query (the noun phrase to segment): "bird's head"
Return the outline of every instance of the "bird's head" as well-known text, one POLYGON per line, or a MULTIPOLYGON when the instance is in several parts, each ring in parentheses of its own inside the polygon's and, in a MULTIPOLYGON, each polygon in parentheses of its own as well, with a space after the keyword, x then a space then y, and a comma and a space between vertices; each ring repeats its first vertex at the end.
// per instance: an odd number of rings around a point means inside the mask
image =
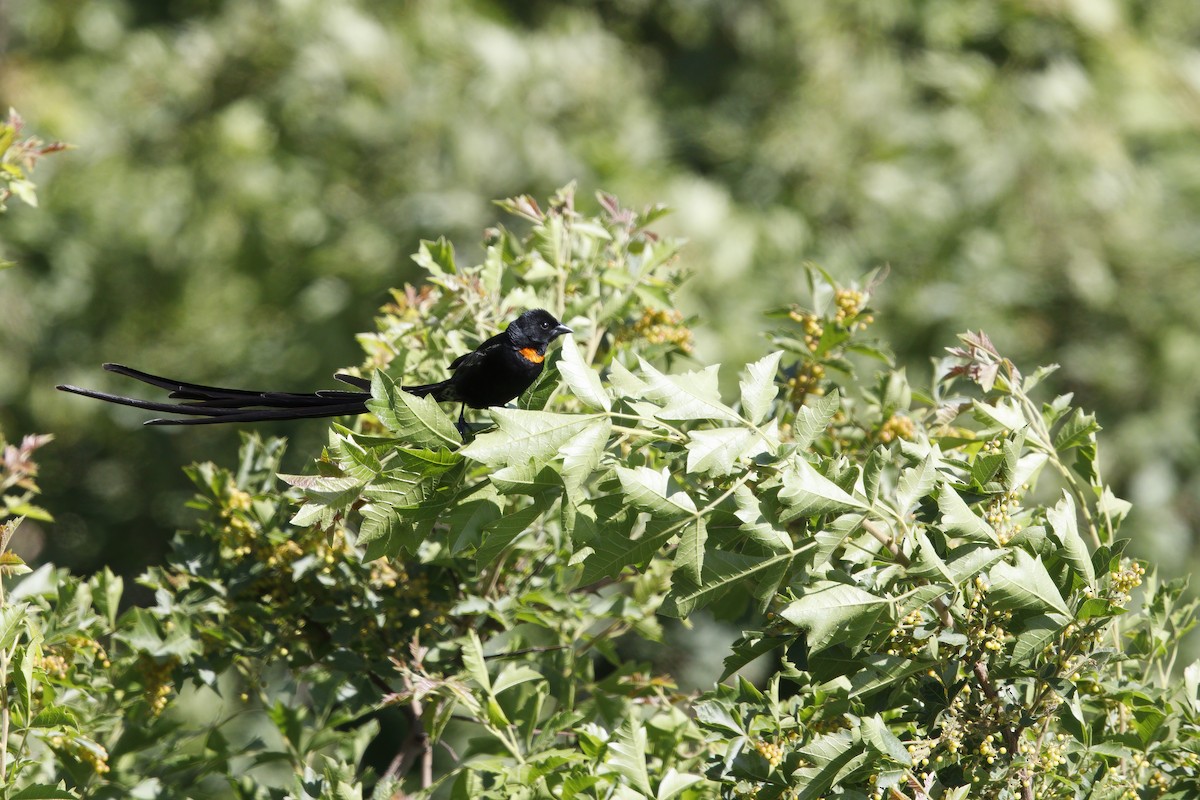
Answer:
POLYGON ((507 329, 509 335, 518 346, 545 346, 561 335, 573 332, 570 328, 560 323, 552 314, 542 309, 531 309, 523 313, 516 319, 510 323, 507 329))

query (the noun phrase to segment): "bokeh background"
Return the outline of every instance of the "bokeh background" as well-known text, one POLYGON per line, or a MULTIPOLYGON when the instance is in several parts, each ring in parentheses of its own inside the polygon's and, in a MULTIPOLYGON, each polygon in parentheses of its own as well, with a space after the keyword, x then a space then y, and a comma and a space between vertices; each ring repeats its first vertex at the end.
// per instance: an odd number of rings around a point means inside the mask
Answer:
MULTIPOLYGON (((44 502, 58 521, 40 531, 40 557, 87 571, 106 563, 127 575, 160 558, 173 529, 187 523, 188 484, 178 467, 195 460, 233 461, 238 433, 223 428, 141 429, 145 414, 56 393, 60 381, 126 391, 98 366, 110 360, 202 382, 298 390, 330 385, 331 372, 361 360, 354 333, 368 329, 389 288, 416 278, 409 256, 420 239, 448 235, 468 259, 478 252, 481 229, 500 218, 490 200, 523 192, 543 196, 574 179, 583 197, 604 188, 632 206, 663 202, 677 210, 662 227, 689 239, 686 313, 696 316, 698 360, 738 362, 762 354, 762 311, 804 297, 803 262, 813 260, 846 281, 886 263, 892 272, 877 296, 878 328, 919 386, 930 360, 962 330, 983 328, 1019 365, 1062 364, 1051 384, 1099 414, 1106 475, 1137 508, 1123 532, 1172 576, 1194 568, 1200 507, 1200 4, 1192 0, 589 0, 418 0, 384 3, 361 0, 0 0, 0 102, 23 113, 31 131, 76 145, 39 166, 40 210, 16 205, 0 221, 0 254, 20 264, 0 274, 0 426, 11 439, 30 432, 54 432, 58 440, 40 453, 44 502)), ((270 429, 290 436, 295 469, 318 451, 326 424, 315 420, 270 429)))

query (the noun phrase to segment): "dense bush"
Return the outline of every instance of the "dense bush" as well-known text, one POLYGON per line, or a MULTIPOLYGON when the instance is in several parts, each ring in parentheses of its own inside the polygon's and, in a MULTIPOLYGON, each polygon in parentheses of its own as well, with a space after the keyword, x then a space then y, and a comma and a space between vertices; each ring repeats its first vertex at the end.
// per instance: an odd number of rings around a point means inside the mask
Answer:
MULTIPOLYGON (((233 434, 130 437, 137 416, 52 397, 54 383, 86 381, 100 361, 137 359, 141 367, 213 381, 307 390, 356 356, 350 338, 387 287, 413 278, 405 255, 436 232, 471 254, 491 197, 547 192, 571 179, 678 209, 668 226, 691 241, 694 272, 681 306, 705 314, 696 341, 709 360, 752 360, 757 340, 744 334, 765 306, 803 290, 802 260, 815 260, 843 281, 886 262, 893 274, 876 303, 899 362, 926 381, 926 358, 957 331, 982 325, 1013 358, 1063 363, 1057 382, 1097 411, 1109 430, 1110 476, 1136 503, 1137 546, 1183 572, 1195 527, 1197 355, 1200 351, 1195 214, 1200 180, 1196 127, 1198 7, 1192 0, 1063 2, 961 0, 889 5, 872 0, 452 2, 380 5, 351 0, 239 3, 41 0, 7 5, 0 99, 21 107, 44 130, 81 145, 78 156, 44 196, 42 214, 11 214, 2 237, 8 257, 28 265, 0 285, 0 406, 9 430, 56 430, 60 445, 43 464, 61 524, 47 551, 59 561, 115 564, 128 571, 154 557, 159 539, 122 549, 105 543, 178 524, 184 486, 172 466, 234 450, 233 434)), ((286 430, 307 451, 319 436, 316 424, 286 430)))
MULTIPOLYGON (((569 188, 543 208, 526 196, 504 202, 519 224, 488 229, 481 263, 467 267, 444 240, 423 243, 417 257, 427 282, 398 292, 363 343, 372 380, 371 414, 330 429, 327 446, 305 474, 279 474, 282 443, 248 436, 236 467, 191 467, 200 522, 177 535, 169 561, 142 576, 156 603, 119 612, 121 581, 107 572, 83 580, 46 566, 7 588, 0 626, 5 797, 506 797, 1189 798, 1197 793, 1200 665, 1171 680, 1179 636, 1194 624, 1193 608, 1126 556, 1116 532, 1130 507, 1109 490, 1098 467, 1095 420, 1063 396, 1035 400, 1050 369, 1023 374, 981 333, 968 333, 938 361, 929 389, 915 390, 871 333, 870 283, 844 287, 814 268, 808 302, 775 310, 770 353, 739 369, 736 391, 722 395, 716 365, 679 372, 692 337, 671 299, 681 277, 676 242, 646 228, 659 211, 634 212, 602 194, 597 216, 581 214, 569 188), (399 382, 429 378, 524 307, 548 306, 574 329, 517 408, 491 409, 465 444, 436 402, 401 392, 399 382), (743 632, 725 657, 727 681, 699 694, 682 690, 637 647, 707 613, 735 622, 743 632), (736 674, 753 661, 766 664, 761 684, 736 674)), ((5 449, 6 487, 24 485, 16 505, 28 503, 31 446, 5 449)), ((3 559, 9 577, 28 570, 10 551, 3 559)))

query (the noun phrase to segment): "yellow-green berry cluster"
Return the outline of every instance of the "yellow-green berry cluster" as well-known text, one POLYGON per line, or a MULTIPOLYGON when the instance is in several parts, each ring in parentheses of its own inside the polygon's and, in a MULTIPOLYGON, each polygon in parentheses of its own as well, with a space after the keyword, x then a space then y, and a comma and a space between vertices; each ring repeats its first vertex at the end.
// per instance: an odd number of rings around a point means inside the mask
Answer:
POLYGON ((67 677, 69 670, 69 665, 66 659, 60 655, 47 648, 43 653, 40 661, 38 665, 48 677, 56 678, 61 680, 67 677))
POLYGON ((820 384, 825 375, 825 367, 818 363, 807 363, 809 364, 798 365, 794 373, 788 379, 786 383, 789 399, 795 406, 803 405, 806 396, 810 394, 818 396, 822 395, 824 391, 820 384))
POLYGON ((675 310, 646 308, 639 319, 617 333, 618 340, 630 341, 640 339, 655 345, 672 345, 687 355, 694 350, 692 331, 683 324, 683 314, 675 310))
POLYGON ((1066 746, 1067 738, 1065 734, 1060 733, 1044 742, 1039 747, 1036 741, 1028 739, 1022 741, 1019 746, 1020 755, 1043 772, 1050 772, 1067 763, 1066 746))
POLYGON ((995 734, 988 733, 981 741, 976 749, 979 756, 989 765, 994 764, 998 756, 1005 756, 1008 752, 1006 747, 999 743, 995 734))
POLYGON ((789 312, 789 318, 801 325, 803 331, 805 344, 810 352, 816 352, 824 332, 824 327, 819 317, 813 313, 801 309, 797 306, 793 306, 789 312))
POLYGON ((46 738, 47 744, 54 749, 70 755, 89 766, 96 775, 103 775, 110 771, 108 760, 109 754, 103 746, 85 737, 79 736, 68 736, 61 733, 56 733, 46 738))
POLYGON ((171 680, 179 659, 175 657, 170 657, 163 659, 158 659, 143 655, 138 661, 138 668, 143 677, 144 685, 143 695, 150 707, 151 714, 156 717, 163 711, 173 690, 171 680))
POLYGON ((1123 559, 1119 570, 1110 572, 1110 585, 1108 591, 1108 598, 1111 603, 1118 606, 1127 605, 1131 598, 1131 592, 1141 585, 1145 570, 1139 562, 1123 559))
POLYGON ((890 632, 886 653, 891 656, 912 656, 917 654, 924 644, 913 636, 914 629, 920 627, 924 622, 924 616, 921 610, 917 609, 904 616, 890 632))
POLYGON ((834 320, 838 326, 853 331, 862 329, 871 324, 874 320, 871 315, 862 313, 868 298, 866 294, 860 290, 845 288, 841 288, 835 291, 835 304, 837 309, 834 320))
POLYGON ((1022 526, 1012 520, 1020 510, 1021 490, 1013 489, 1006 493, 993 496, 985 506, 984 518, 996 532, 998 540, 1002 545, 1006 545, 1022 530, 1022 526))
POLYGON ((776 743, 763 740, 757 740, 754 745, 755 749, 768 763, 772 769, 777 768, 782 762, 784 756, 782 748, 776 743))
POLYGON ((971 646, 980 648, 994 654, 1003 651, 1007 635, 1004 625, 1011 620, 1011 611, 992 610, 986 603, 987 581, 981 576, 976 576, 974 583, 975 590, 968 604, 967 627, 966 634, 971 646))
POLYGON ((887 444, 899 439, 911 441, 915 436, 915 426, 910 417, 894 414, 880 426, 878 437, 880 442, 887 444))

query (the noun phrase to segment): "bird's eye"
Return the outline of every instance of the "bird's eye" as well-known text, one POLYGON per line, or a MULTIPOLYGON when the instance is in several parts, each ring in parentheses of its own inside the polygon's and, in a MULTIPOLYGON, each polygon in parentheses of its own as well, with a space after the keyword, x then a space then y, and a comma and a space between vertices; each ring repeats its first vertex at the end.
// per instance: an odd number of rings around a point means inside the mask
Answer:
POLYGON ((549 322, 547 321, 543 321, 540 326, 544 329, 548 329, 551 327, 549 322))

